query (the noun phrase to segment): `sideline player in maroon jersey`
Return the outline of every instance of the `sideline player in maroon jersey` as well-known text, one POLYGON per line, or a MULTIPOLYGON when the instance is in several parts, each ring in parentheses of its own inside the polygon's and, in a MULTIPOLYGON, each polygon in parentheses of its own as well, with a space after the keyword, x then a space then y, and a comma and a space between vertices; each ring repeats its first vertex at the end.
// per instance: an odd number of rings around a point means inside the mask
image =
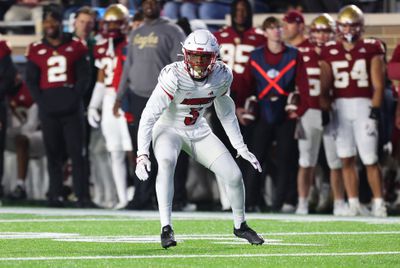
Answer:
POLYGON ((5 40, 0 40, 0 206, 1 204, 1 199, 3 195, 3 188, 1 182, 2 182, 4 163, 4 155, 6 134, 7 124, 7 115, 5 101, 5 96, 8 94, 15 94, 18 90, 19 87, 15 87, 14 85, 17 72, 16 68, 12 61, 11 56, 11 49, 5 40))
MULTIPOLYGON (((312 184, 315 168, 318 159, 321 137, 324 144, 326 157, 330 170, 330 178, 335 201, 334 204, 334 215, 341 216, 347 215, 347 208, 344 199, 344 188, 341 173, 341 162, 336 153, 336 148, 334 138, 330 130, 333 126, 324 122, 319 104, 320 86, 320 78, 319 55, 322 47, 326 42, 334 40, 335 36, 335 23, 332 17, 325 13, 313 19, 310 26, 310 39, 305 39, 297 46, 303 57, 309 83, 309 91, 307 95, 302 95, 301 98, 307 98, 306 102, 308 106, 306 113, 300 118, 305 134, 304 139, 298 139, 300 157, 299 158, 298 188, 299 199, 296 214, 308 214, 308 197, 310 188, 312 184)), ((293 109, 294 114, 297 107, 288 105, 289 113, 293 109)))
POLYGON ((99 127, 100 116, 101 118, 101 129, 106 142, 107 149, 110 153, 111 164, 111 168, 117 192, 119 202, 114 207, 114 209, 120 209, 126 207, 128 202, 126 181, 127 177, 127 171, 125 161, 125 154, 132 151, 132 145, 127 124, 125 117, 114 117, 112 108, 115 101, 117 88, 113 85, 118 56, 122 54, 127 44, 126 31, 128 27, 129 12, 126 7, 121 4, 112 4, 107 8, 103 18, 102 25, 103 30, 102 35, 104 39, 97 44, 94 50, 95 64, 98 69, 98 76, 88 109, 88 120, 90 125, 95 128, 99 127), (101 117, 98 110, 101 109, 101 117))
POLYGON ((72 173, 73 177, 74 191, 78 199, 77 206, 82 207, 93 206, 89 194, 89 183, 84 171, 84 133, 83 95, 88 88, 90 77, 90 67, 88 57, 88 50, 85 44, 66 33, 62 33, 62 12, 59 6, 51 4, 44 7, 43 16, 43 26, 44 36, 41 41, 30 44, 27 51, 26 82, 33 98, 38 105, 46 151, 50 181, 49 196, 49 206, 63 206, 62 189, 63 176, 62 169, 65 148, 72 161, 73 169, 72 173))
POLYGON ((366 39, 362 38, 364 23, 364 16, 361 10, 352 4, 341 8, 337 18, 338 36, 339 40, 327 43, 321 54, 321 96, 320 100, 321 108, 326 111, 330 111, 333 97, 337 110, 333 111, 337 117, 337 136, 336 143, 338 156, 342 159, 343 174, 351 215, 361 215, 369 213, 360 206, 358 189, 359 181, 356 167, 357 151, 362 162, 366 166, 368 181, 373 194, 372 215, 378 217, 387 217, 386 208, 382 196, 382 177, 378 162, 377 148, 378 142, 378 123, 384 88, 384 49, 381 43, 375 39, 366 39), (329 89, 333 89, 331 98, 329 89))

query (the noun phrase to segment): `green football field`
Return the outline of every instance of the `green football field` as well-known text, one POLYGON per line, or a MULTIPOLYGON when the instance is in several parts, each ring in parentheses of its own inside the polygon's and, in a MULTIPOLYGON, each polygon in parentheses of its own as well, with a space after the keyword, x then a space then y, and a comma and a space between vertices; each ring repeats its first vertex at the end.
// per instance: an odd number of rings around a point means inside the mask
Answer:
POLYGON ((248 214, 248 224, 264 236, 266 243, 261 246, 253 246, 244 241, 233 236, 231 213, 182 212, 173 214, 175 234, 179 246, 166 250, 161 248, 159 238, 160 229, 157 212, 148 212, 97 210, 28 208, 3 207, 0 210, 0 267, 204 267, 365 267, 400 267, 400 217, 392 217, 381 219, 363 217, 341 218, 324 215, 313 215, 305 216, 269 214, 248 214))

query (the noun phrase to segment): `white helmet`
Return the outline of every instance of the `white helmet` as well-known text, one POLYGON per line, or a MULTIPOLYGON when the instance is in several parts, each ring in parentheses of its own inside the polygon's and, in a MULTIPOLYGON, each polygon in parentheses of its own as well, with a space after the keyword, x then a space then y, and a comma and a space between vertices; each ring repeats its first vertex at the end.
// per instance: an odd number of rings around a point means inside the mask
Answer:
POLYGON ((184 42, 182 50, 184 55, 184 61, 186 65, 188 73, 195 79, 201 79, 205 77, 211 73, 215 64, 217 56, 219 53, 219 46, 216 38, 210 31, 206 30, 196 30, 189 35, 184 42))

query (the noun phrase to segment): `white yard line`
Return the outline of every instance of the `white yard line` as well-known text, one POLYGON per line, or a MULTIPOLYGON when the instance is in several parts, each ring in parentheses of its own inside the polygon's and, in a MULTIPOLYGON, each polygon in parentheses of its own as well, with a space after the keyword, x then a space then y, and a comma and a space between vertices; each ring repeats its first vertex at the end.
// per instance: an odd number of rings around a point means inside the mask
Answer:
MULTIPOLYGON (((77 221, 94 221, 98 220, 107 221, 116 221, 155 220, 159 220, 159 216, 158 211, 118 211, 103 209, 69 209, 41 208, 11 207, 0 207, 0 214, 26 214, 38 216, 71 217, 76 217, 83 216, 88 217, 92 216, 94 218, 44 219, 1 219, 0 223, 7 222, 26 222, 77 221), (119 218, 104 218, 105 216, 117 217, 119 218)), ((377 218, 371 217, 336 217, 332 215, 307 215, 303 216, 287 214, 253 213, 249 213, 245 216, 250 220, 254 219, 267 220, 276 220, 294 222, 325 222, 340 221, 363 222, 373 224, 400 224, 400 217, 377 218)), ((228 212, 173 212, 174 219, 179 220, 232 220, 232 214, 228 212)))
POLYGON ((214 255, 210 254, 201 254, 197 255, 193 254, 189 255, 141 255, 119 256, 71 256, 67 257, 63 256, 49 257, 18 257, 0 258, 0 261, 35 261, 76 260, 87 260, 110 259, 177 259, 200 258, 239 258, 270 257, 317 257, 324 256, 328 257, 349 256, 364 256, 387 255, 400 255, 400 251, 392 251, 388 252, 347 252, 325 253, 321 253, 317 252, 313 253, 294 253, 258 254, 218 254, 214 255))

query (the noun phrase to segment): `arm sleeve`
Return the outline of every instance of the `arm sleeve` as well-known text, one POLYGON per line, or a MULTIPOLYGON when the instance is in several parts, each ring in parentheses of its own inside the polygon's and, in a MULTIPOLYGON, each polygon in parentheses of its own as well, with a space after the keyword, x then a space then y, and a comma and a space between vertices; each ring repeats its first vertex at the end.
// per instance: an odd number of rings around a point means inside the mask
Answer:
POLYGON ((40 70, 38 66, 31 61, 29 59, 26 65, 26 84, 34 101, 38 103, 40 107, 41 91, 39 86, 40 82, 40 70))
POLYGON ((149 149, 152 137, 152 132, 154 125, 160 117, 164 110, 170 105, 171 99, 162 89, 160 84, 158 84, 149 99, 147 103, 145 108, 142 113, 139 125, 138 134, 138 147, 137 156, 145 154, 149 156, 149 149))
POLYGON ((10 55, 7 55, 0 59, 0 99, 4 98, 6 94, 10 94, 12 95, 16 93, 18 89, 18 88, 14 86, 15 79, 16 75, 16 70, 15 66, 12 61, 10 55))
POLYGON ((235 106, 233 101, 228 93, 227 93, 215 99, 214 104, 217 115, 233 147, 237 150, 242 147, 245 146, 238 122, 235 112, 235 106))
POLYGON ((309 84, 308 82, 306 68, 301 55, 299 51, 297 57, 296 62, 296 77, 295 81, 296 87, 300 95, 300 104, 297 110, 297 112, 298 116, 302 116, 308 108, 309 106, 307 100, 308 102, 309 96, 309 84))
POLYGON ((92 75, 91 73, 93 68, 91 68, 89 60, 89 56, 86 52, 80 59, 75 62, 75 75, 76 79, 75 88, 79 93, 82 97, 89 89, 92 75))

